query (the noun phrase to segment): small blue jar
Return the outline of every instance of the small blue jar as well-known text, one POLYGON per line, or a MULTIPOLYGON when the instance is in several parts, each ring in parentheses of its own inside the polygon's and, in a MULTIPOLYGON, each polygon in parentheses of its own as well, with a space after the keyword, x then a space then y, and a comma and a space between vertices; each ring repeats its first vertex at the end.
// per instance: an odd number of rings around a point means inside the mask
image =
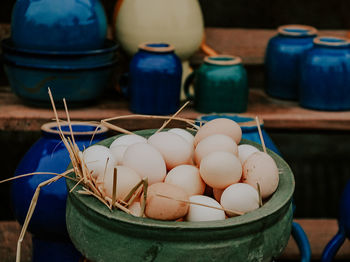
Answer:
MULTIPOLYGON (((70 240, 66 227, 66 199, 68 194, 66 185, 65 178, 61 179, 49 185, 42 187, 40 193, 36 207, 28 227, 28 231, 32 233, 33 251, 32 262, 44 262, 48 261, 55 262, 78 262, 81 255, 74 247, 70 240)), ((45 172, 62 173, 67 170, 70 161, 69 154, 61 140, 56 122, 53 122, 42 125, 42 136, 27 152, 19 163, 15 172, 15 176, 36 172, 45 172)), ((43 182, 53 177, 54 175, 45 174, 22 177, 13 181, 11 193, 12 195, 12 203, 16 219, 22 224, 25 220, 28 209, 32 198, 38 185, 43 182)), ((76 143, 81 150, 93 143, 100 141, 107 138, 107 128, 103 127, 98 127, 98 124, 94 124, 78 122, 72 122, 72 127, 74 136, 76 143)), ((69 126, 61 124, 65 136, 70 136, 69 126)))
POLYGON ((299 101, 301 106, 312 109, 331 111, 350 110, 350 63, 349 40, 344 38, 336 37, 319 37, 314 39, 314 48, 306 53, 305 57, 302 61, 301 68, 300 94, 299 101))
POLYGON ((179 108, 182 73, 182 68, 181 61, 174 52, 174 47, 168 44, 162 43, 147 43, 139 45, 139 50, 134 56, 130 64, 129 83, 130 108, 133 113, 148 114, 167 115, 176 112, 179 108))
POLYGON ((278 34, 272 38, 270 40, 267 47, 265 59, 265 68, 266 92, 270 95, 277 98, 292 100, 297 100, 298 96, 299 70, 301 59, 307 50, 311 49, 313 46, 313 38, 317 35, 317 31, 314 27, 301 25, 285 25, 278 28, 278 34))

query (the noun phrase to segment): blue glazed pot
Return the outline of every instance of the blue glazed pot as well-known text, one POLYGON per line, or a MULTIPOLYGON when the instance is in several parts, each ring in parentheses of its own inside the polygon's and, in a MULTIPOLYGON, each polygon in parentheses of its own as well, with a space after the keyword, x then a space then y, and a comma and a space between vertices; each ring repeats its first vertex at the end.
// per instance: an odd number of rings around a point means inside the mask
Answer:
POLYGON ((47 87, 51 88, 57 106, 62 106, 62 99, 65 97, 70 106, 78 106, 87 104, 98 99, 103 93, 106 88, 111 82, 117 61, 116 51, 118 46, 112 41, 106 41, 105 48, 87 51, 67 52, 55 52, 21 49, 14 47, 10 40, 7 39, 2 42, 4 67, 13 92, 29 104, 39 106, 51 106, 49 97, 47 93, 47 87))
POLYGON ((330 111, 350 110, 350 63, 349 42, 346 38, 332 37, 319 37, 314 39, 315 47, 307 52, 302 62, 301 69, 300 95, 299 99, 300 105, 307 108, 330 111))
POLYGON ((17 0, 12 12, 11 31, 11 37, 17 47, 30 49, 49 50, 61 51, 66 50, 85 50, 96 49, 102 47, 107 33, 107 21, 105 12, 103 7, 98 0, 87 0, 83 1, 75 0, 17 0))
POLYGON ((266 92, 270 95, 277 98, 295 100, 298 98, 299 69, 300 67, 301 59, 307 50, 311 49, 313 45, 313 40, 317 33, 317 31, 314 27, 299 25, 286 25, 278 28, 278 34, 269 40, 266 52, 265 61, 265 65, 266 69, 265 73, 266 83, 266 92))
POLYGON ((340 203, 340 209, 338 221, 339 229, 337 233, 327 245, 324 250, 322 256, 322 262, 332 262, 337 252, 344 242, 346 238, 350 239, 350 181, 348 181, 343 192, 340 203))
MULTIPOLYGON (((80 254, 75 250, 70 241, 67 231, 65 218, 67 191, 65 177, 56 182, 42 188, 40 194, 37 205, 30 223, 28 229, 33 235, 33 261, 38 262, 45 261, 78 261, 80 254), (72 258, 68 260, 65 258, 72 258)), ((35 172, 46 172, 63 173, 67 168, 70 162, 69 155, 59 136, 56 123, 48 123, 42 126, 42 137, 32 146, 19 163, 15 172, 15 176, 35 172)), ((23 224, 32 198, 37 187, 40 183, 54 177, 51 175, 36 175, 15 179, 12 185, 12 202, 16 219, 23 224)), ((90 145, 92 135, 97 127, 97 125, 77 122, 72 123, 75 140, 81 151, 90 145)), ((106 138, 107 128, 99 128, 94 138, 93 143, 97 142, 106 138)), ((69 129, 67 124, 61 128, 68 137, 69 129)))
POLYGON ((152 44, 142 44, 139 46, 139 50, 134 56, 130 64, 129 81, 130 108, 133 113, 166 115, 171 114, 175 112, 179 109, 182 68, 180 59, 175 55, 173 46, 161 43, 156 43, 152 44))

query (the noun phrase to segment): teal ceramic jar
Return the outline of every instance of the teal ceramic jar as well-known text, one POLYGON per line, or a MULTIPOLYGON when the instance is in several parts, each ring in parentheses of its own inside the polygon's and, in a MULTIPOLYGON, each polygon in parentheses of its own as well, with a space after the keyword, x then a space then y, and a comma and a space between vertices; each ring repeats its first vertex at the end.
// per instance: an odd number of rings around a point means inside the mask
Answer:
MULTIPOLYGON (((237 262, 270 261, 281 254, 288 242, 290 236, 292 223, 292 211, 291 200, 295 185, 293 175, 285 161, 272 151, 268 150, 269 154, 274 158, 280 171, 280 179, 278 189, 268 201, 260 208, 244 215, 219 221, 201 222, 186 222, 164 221, 136 217, 117 210, 111 211, 94 197, 81 195, 76 191, 81 190, 81 185, 77 186, 69 195, 67 203, 66 216, 68 232, 76 248, 89 260, 97 262, 134 261, 205 261, 233 261, 237 262)), ((135 133, 146 137, 150 136, 156 130, 144 130, 135 133)), ((113 137, 99 143, 108 146, 117 138, 113 137)), ((260 145, 243 139, 242 143, 248 143, 260 148, 260 145)), ((74 182, 67 181, 68 191, 74 186, 74 182)))
POLYGON ((247 76, 245 68, 243 67, 241 58, 235 56, 222 55, 216 56, 205 57, 204 62, 199 69, 190 75, 186 80, 184 90, 187 97, 194 100, 194 105, 196 110, 203 113, 225 113, 241 113, 247 110, 248 95, 247 76), (190 96, 189 87, 194 79, 194 96, 190 96))

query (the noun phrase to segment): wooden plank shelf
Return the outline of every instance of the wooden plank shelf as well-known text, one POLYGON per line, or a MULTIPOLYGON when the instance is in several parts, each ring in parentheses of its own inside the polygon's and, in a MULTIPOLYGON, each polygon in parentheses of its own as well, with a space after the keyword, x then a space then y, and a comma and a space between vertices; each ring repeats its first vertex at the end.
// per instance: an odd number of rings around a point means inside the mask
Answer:
MULTIPOLYGON (((296 102, 286 101, 274 99, 266 95, 264 91, 259 89, 251 89, 249 98, 248 111, 241 115, 254 117, 257 115, 264 120, 265 128, 272 129, 288 129, 331 130, 350 130, 350 111, 338 112, 327 112, 310 110, 299 107, 296 102)), ((36 131, 40 130, 41 125, 52 120, 54 116, 52 109, 30 107, 25 105, 21 100, 7 89, 0 91, 0 130, 31 131, 36 131)), ((101 119, 131 114, 128 108, 128 101, 116 98, 105 98, 98 103, 87 107, 70 109, 70 115, 72 120, 90 121, 100 121, 101 119)), ((119 124, 130 130, 157 127, 160 123, 159 121, 149 120, 140 121, 134 120, 129 120, 119 124)), ((204 114, 197 112, 190 106, 179 115, 186 118, 194 119, 204 114)), ((63 110, 59 110, 59 116, 64 119, 65 115, 63 110)))
MULTIPOLYGON (((312 261, 319 261, 325 246, 336 233, 338 229, 337 222, 335 219, 295 219, 303 228, 308 236, 310 242, 312 253, 312 261)), ((5 262, 10 262, 15 261, 15 258, 17 242, 20 232, 20 227, 18 223, 14 221, 2 221, 0 224, 0 261, 5 262)), ((287 246, 280 258, 276 261, 284 260, 283 261, 300 261, 300 254, 294 239, 290 238, 287 246)), ((31 242, 30 233, 27 233, 22 245, 22 262, 31 262, 31 242)), ((346 240, 337 254, 336 261, 350 261, 350 241, 346 240)))

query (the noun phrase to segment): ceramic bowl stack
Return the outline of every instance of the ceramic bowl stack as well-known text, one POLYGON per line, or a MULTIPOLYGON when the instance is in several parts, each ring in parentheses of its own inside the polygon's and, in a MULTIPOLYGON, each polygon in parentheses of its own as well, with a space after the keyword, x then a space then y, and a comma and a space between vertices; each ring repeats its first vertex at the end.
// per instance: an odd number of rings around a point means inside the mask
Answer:
POLYGON ((24 0, 18 0, 13 8, 11 28, 12 32, 11 37, 2 41, 3 57, 5 69, 13 92, 28 103, 36 105, 50 105, 47 88, 50 87, 56 103, 61 104, 64 97, 70 106, 86 104, 99 98, 110 82, 117 60, 116 54, 117 46, 115 42, 106 39, 107 29, 107 21, 105 12, 101 3, 97 0, 80 1, 76 0, 40 0, 36 1, 24 0))

